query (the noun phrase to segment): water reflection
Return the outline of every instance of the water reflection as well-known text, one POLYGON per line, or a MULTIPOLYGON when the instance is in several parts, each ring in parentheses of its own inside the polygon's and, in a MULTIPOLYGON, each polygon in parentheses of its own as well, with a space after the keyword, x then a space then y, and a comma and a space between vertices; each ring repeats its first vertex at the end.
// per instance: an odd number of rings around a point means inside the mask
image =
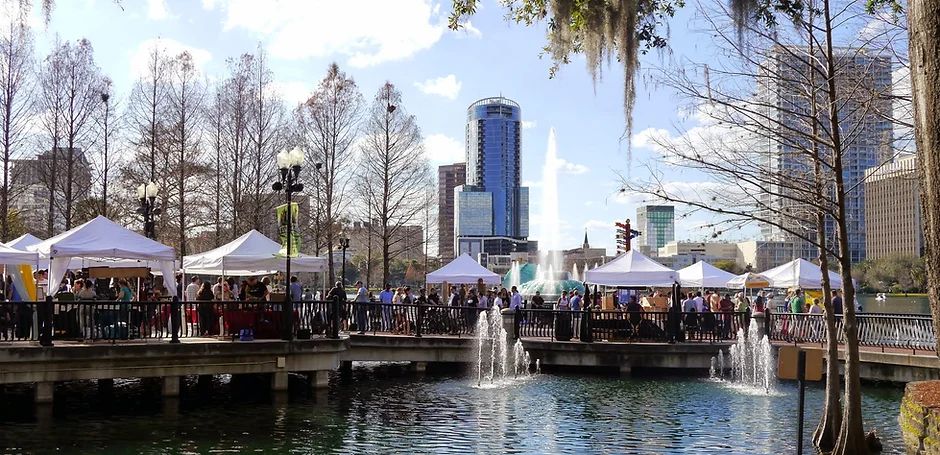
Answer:
MULTIPOLYGON (((629 379, 602 376, 540 375, 501 388, 481 389, 473 387, 472 371, 415 377, 403 367, 357 366, 349 377, 335 380, 329 392, 308 390, 299 378, 293 378, 289 405, 275 405, 264 378, 216 377, 206 389, 187 383, 176 413, 163 413, 158 387, 138 381, 116 381, 111 399, 101 402, 95 383, 71 383, 57 390, 54 421, 39 428, 37 418, 12 409, 32 409, 27 395, 13 391, 0 398, 0 447, 9 452, 58 453, 206 453, 223 451, 285 453, 535 453, 740 454, 793 453, 795 446, 795 385, 779 383, 777 396, 757 396, 741 393, 727 384, 698 379, 666 377, 629 379)), ((868 427, 876 428, 887 446, 885 453, 901 453, 897 414, 902 390, 897 387, 866 387, 863 403, 868 427)), ((812 432, 823 396, 820 386, 808 388, 806 438, 812 432)))

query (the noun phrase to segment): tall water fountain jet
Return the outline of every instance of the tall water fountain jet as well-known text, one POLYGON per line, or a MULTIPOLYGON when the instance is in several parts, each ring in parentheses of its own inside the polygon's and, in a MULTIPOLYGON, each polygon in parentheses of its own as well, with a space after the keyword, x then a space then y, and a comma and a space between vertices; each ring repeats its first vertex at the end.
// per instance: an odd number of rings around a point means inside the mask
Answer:
POLYGON ((512 287, 517 287, 521 285, 521 264, 517 261, 513 261, 509 274, 509 285, 512 287))
MULTIPOLYGON (((734 384, 741 385, 768 393, 773 391, 775 381, 773 353, 768 338, 760 333, 755 320, 752 320, 746 333, 743 328, 738 330, 736 343, 730 347, 729 352, 731 360, 729 381, 734 384)), ((723 379, 725 367, 724 361, 725 355, 721 350, 717 356, 718 372, 718 377, 723 379)))
POLYGON ((559 225, 560 215, 558 197, 558 171, 560 162, 557 155, 557 147, 554 128, 550 128, 547 143, 546 153, 542 171, 542 193, 540 221, 541 229, 539 241, 540 252, 539 257, 539 263, 550 268, 547 280, 554 280, 553 271, 562 269, 561 258, 558 253, 561 248, 560 242, 559 225))
POLYGON ((477 348, 477 363, 476 370, 478 387, 487 384, 500 384, 509 379, 528 376, 531 359, 529 353, 524 350, 521 340, 517 340, 510 351, 507 339, 507 333, 503 326, 503 319, 500 308, 494 306, 490 310, 480 313, 476 326, 477 348))
POLYGON ((579 272, 578 267, 576 263, 575 262, 572 266, 572 271, 570 279, 576 281, 581 281, 581 278, 579 272))

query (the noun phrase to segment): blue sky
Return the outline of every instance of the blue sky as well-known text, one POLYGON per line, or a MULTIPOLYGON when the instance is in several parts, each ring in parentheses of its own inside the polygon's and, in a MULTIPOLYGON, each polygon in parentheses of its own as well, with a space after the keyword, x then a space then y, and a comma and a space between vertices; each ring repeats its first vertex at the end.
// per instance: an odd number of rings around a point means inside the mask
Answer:
MULTIPOLYGON (((445 29, 450 3, 418 0, 278 1, 235 0, 122 0, 67 0, 58 2, 47 29, 35 13, 38 52, 44 54, 57 35, 62 41, 86 37, 94 46, 98 64, 114 81, 118 98, 126 98, 147 51, 157 43, 174 53, 189 48, 207 78, 223 77, 226 59, 255 49, 259 44, 268 50, 279 92, 291 105, 305 98, 333 60, 354 77, 367 100, 371 98, 382 82, 389 79, 402 90, 406 108, 416 116, 426 138, 427 154, 436 165, 463 160, 465 108, 476 99, 502 94, 522 104, 524 121, 522 178, 531 188, 533 238, 540 232, 541 178, 549 127, 556 129, 560 165, 559 192, 561 248, 579 246, 586 227, 593 245, 614 249, 613 221, 635 217, 636 207, 643 198, 616 194, 621 175, 643 173, 651 151, 636 145, 629 161, 622 106, 623 73, 615 64, 605 70, 603 79, 594 85, 580 58, 561 70, 554 79, 547 78, 551 61, 538 57, 544 42, 544 24, 529 29, 506 21, 504 9, 494 0, 485 0, 465 31, 455 32, 445 29)), ((634 135, 651 128, 672 131, 681 120, 677 100, 668 92, 642 82, 638 85, 634 121, 634 135)), ((683 11, 671 22, 672 56, 678 60, 686 53, 699 54, 708 50, 702 35, 691 33, 690 11, 683 11)), ((711 234, 700 227, 710 216, 698 215, 677 221, 677 239, 704 239, 711 234)), ((664 57, 655 54, 642 57, 645 66, 659 64, 664 57)))

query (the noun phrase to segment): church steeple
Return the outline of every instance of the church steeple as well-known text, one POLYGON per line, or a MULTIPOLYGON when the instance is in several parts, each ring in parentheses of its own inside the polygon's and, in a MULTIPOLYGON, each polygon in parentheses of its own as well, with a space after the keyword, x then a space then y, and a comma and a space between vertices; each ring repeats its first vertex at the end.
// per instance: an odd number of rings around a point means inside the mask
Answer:
POLYGON ((590 247, 588 239, 587 229, 585 229, 584 239, 582 247, 585 250, 589 249, 590 247))

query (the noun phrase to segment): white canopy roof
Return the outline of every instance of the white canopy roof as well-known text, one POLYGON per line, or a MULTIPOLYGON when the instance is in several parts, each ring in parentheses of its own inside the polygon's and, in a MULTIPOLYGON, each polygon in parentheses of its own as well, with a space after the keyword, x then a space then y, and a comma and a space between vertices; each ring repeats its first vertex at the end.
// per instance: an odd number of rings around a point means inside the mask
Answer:
MULTIPOLYGON (((804 259, 797 259, 761 273, 770 281, 772 287, 777 288, 786 288, 797 287, 811 289, 821 289, 822 273, 820 267, 804 259)), ((829 270, 829 276, 831 288, 835 289, 842 287, 842 278, 836 273, 829 270)))
POLYGON ((446 265, 435 271, 428 274, 426 278, 428 283, 441 283, 445 282, 453 284, 476 284, 482 277, 484 284, 491 284, 495 285, 501 283, 499 275, 487 269, 480 264, 465 252, 446 265))
POLYGON ((0 264, 7 265, 13 265, 28 264, 34 266, 36 265, 39 259, 38 255, 34 252, 25 251, 8 246, 4 244, 0 244, 0 264))
POLYGON ((746 272, 743 274, 736 276, 727 282, 727 287, 731 289, 757 289, 769 287, 771 284, 769 279, 764 275, 751 272, 746 272))
POLYGON ((5 243, 5 245, 13 248, 26 251, 29 247, 42 242, 42 240, 29 233, 26 233, 15 239, 5 243))
MULTIPOLYGON (((284 270, 286 263, 284 257, 280 255, 281 245, 255 230, 251 230, 227 244, 200 254, 185 256, 183 260, 183 271, 188 274, 207 274, 241 276, 271 273, 284 270)), ((326 259, 302 254, 291 259, 291 266, 292 272, 319 272, 324 270, 327 264, 326 259)))
POLYGON ((681 286, 691 288, 702 288, 706 287, 717 288, 725 288, 729 280, 733 279, 735 275, 716 267, 709 263, 700 261, 677 271, 681 286))
MULTIPOLYGON (((123 227, 100 215, 92 220, 56 236, 29 247, 29 250, 38 253, 43 258, 50 259, 49 282, 50 292, 58 287, 63 278, 72 258, 96 258, 96 260, 127 259, 158 261, 160 270, 164 276, 175 276, 173 267, 175 254, 174 249, 123 227)), ((167 284, 168 292, 175 293, 177 287, 167 284)))
POLYGON ((675 271, 656 262, 636 250, 632 250, 599 267, 585 272, 585 279, 587 283, 610 286, 633 287, 671 287, 679 278, 679 274, 675 271))

